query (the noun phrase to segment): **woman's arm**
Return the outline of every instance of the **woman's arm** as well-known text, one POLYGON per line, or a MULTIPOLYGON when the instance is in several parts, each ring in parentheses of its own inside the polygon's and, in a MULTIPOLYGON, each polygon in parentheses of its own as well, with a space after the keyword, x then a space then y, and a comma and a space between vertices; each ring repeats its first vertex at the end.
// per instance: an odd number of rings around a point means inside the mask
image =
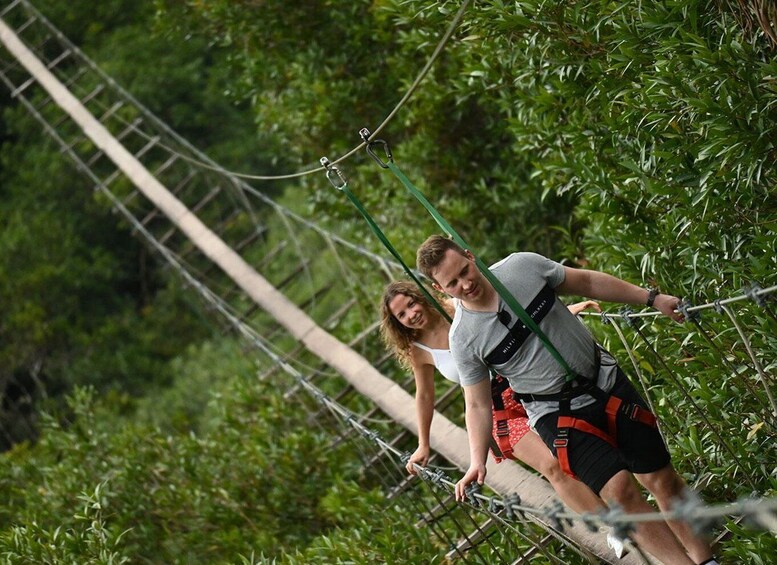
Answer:
POLYGON ((434 375, 435 369, 433 365, 425 361, 424 357, 429 357, 428 353, 420 351, 414 347, 410 357, 411 365, 414 375, 416 387, 416 393, 415 397, 418 435, 418 448, 411 456, 406 466, 408 472, 413 475, 417 474, 414 464, 426 466, 430 452, 430 434, 431 424, 434 413, 435 394, 434 375))

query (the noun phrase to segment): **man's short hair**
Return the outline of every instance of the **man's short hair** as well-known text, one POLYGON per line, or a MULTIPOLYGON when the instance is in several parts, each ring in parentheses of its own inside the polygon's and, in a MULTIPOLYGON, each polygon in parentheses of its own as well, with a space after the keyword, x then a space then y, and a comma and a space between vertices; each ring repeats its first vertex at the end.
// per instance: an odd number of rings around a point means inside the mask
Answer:
POLYGON ((466 252, 456 243, 450 239, 440 235, 432 235, 417 249, 417 267, 420 272, 430 279, 436 282, 432 274, 433 271, 439 266, 448 250, 453 250, 464 256, 466 252))

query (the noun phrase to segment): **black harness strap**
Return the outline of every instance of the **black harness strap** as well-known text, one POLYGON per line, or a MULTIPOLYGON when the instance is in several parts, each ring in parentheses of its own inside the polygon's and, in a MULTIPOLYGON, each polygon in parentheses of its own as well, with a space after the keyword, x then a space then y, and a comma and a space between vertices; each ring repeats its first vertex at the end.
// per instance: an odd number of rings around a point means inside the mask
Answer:
MULTIPOLYGON (((554 401, 559 403, 559 411, 556 436, 553 443, 560 466, 567 475, 577 479, 571 467, 569 458, 570 442, 570 433, 572 429, 593 435, 617 448, 617 416, 619 411, 631 419, 653 427, 657 426, 655 416, 649 411, 634 403, 627 403, 621 398, 606 392, 597 386, 596 382, 601 365, 601 348, 597 345, 595 349, 595 362, 592 379, 575 374, 573 379, 566 381, 560 392, 551 394, 513 393, 515 400, 523 402, 554 401), (571 405, 572 399, 588 394, 603 405, 607 420, 607 431, 603 430, 589 422, 574 415, 571 405)), ((509 351, 506 361, 516 353, 527 337, 520 329, 516 328, 519 324, 509 327, 509 319, 499 315, 500 322, 507 328, 509 335, 488 357, 503 359, 509 351)))

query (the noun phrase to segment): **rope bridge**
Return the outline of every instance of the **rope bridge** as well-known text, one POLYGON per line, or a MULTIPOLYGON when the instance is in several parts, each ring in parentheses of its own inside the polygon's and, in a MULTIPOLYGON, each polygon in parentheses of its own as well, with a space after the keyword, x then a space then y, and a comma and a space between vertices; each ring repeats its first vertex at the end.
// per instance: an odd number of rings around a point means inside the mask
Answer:
MULTIPOLYGON (((660 514, 626 517, 613 508, 607 515, 581 516, 567 511, 556 501, 542 480, 514 464, 489 467, 489 492, 471 491, 468 505, 454 503, 447 471, 467 467, 466 435, 460 427, 462 401, 456 386, 441 393, 431 437, 438 455, 420 472, 421 480, 407 478, 403 462, 414 443, 415 419, 407 393, 413 382, 397 371, 377 340, 373 287, 352 282, 401 277, 400 266, 294 213, 221 168, 170 129, 89 60, 25 0, 17 0, 2 10, 2 42, 14 56, 1 59, 0 79, 91 182, 100 195, 208 304, 226 331, 236 331, 252 345, 264 368, 257 378, 288 378, 288 397, 310 408, 310 422, 330 430, 334 442, 352 442, 372 479, 381 483, 392 498, 403 500, 455 558, 474 563, 527 562, 539 552, 550 562, 562 562, 549 547, 559 542, 585 560, 613 558, 597 531, 602 525, 624 530, 635 521, 661 518, 660 514)), ((646 332, 652 321, 646 314, 626 311, 588 318, 595 332, 626 349, 646 396, 661 414, 668 444, 685 455, 694 483, 729 503, 708 506, 698 501, 674 509, 671 515, 704 524, 717 517, 748 517, 760 526, 777 531, 774 499, 759 498, 769 492, 773 471, 760 461, 774 461, 775 409, 767 350, 773 350, 772 330, 743 323, 756 309, 777 323, 767 299, 776 289, 753 287, 744 293, 699 306, 685 305, 694 327, 682 340, 646 332), (698 374, 666 362, 663 352, 680 349, 689 359, 701 347, 714 351, 725 370, 724 383, 709 383, 698 374), (698 397, 716 386, 734 387, 744 391, 711 422, 698 397), (661 408, 660 389, 671 385, 681 391, 692 411, 692 430, 681 415, 661 408), (740 460, 737 448, 758 437, 765 457, 740 460), (752 425, 748 434, 733 435, 731 429, 742 431, 741 414, 752 425), (710 468, 723 468, 728 479, 719 480, 710 468), (719 317, 698 316, 702 310, 715 310, 719 317), (689 433, 701 434, 704 442, 688 439, 689 433)), ((637 550, 620 562, 648 562, 637 550)))

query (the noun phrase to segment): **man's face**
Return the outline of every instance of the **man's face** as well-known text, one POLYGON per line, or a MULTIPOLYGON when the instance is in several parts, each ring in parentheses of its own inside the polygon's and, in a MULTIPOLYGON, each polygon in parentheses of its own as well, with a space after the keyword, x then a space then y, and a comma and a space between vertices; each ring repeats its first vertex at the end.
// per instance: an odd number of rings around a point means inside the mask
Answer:
POLYGON ((454 298, 461 300, 465 303, 474 302, 483 297, 483 294, 487 287, 487 281, 477 268, 473 256, 469 251, 465 251, 465 255, 460 254, 454 250, 448 249, 436 270, 432 274, 436 284, 436 288, 454 298))

